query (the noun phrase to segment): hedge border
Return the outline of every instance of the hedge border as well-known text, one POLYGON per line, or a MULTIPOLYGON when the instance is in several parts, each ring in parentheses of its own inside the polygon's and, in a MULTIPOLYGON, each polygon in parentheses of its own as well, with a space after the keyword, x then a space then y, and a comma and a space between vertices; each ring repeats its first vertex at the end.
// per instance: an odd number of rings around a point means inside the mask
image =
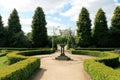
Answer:
MULTIPOLYGON (((33 56, 34 52, 38 52, 43 51, 41 52, 45 51, 46 52, 46 49, 42 50, 44 49, 41 50, 36 50, 22 51, 18 51, 10 52, 6 55, 8 58, 10 62, 9 63, 13 65, 11 65, 6 67, 1 70, 0 71, 0 80, 25 80, 30 77, 33 72, 40 67, 40 60, 38 58, 25 56, 23 56, 27 54, 25 53, 29 54, 27 53, 32 53, 28 55, 30 56, 32 54, 33 56)), ((51 49, 48 51, 48 48, 47 50, 50 54, 51 53, 55 51, 51 49)))
MULTIPOLYGON (((0 80, 27 80, 36 69, 39 69, 40 65, 40 59, 34 57, 30 57, 28 56, 34 55, 38 55, 44 53, 45 55, 45 53, 49 54, 55 52, 55 50, 51 49, 40 49, 36 50, 36 49, 34 50, 30 50, 20 51, 22 50, 18 51, 15 51, 7 53, 7 55, 6 55, 8 58, 9 62, 11 65, 6 67, 1 70, 0 71, 0 80)), ((16 49, 12 49, 10 50, 14 50, 16 49)))
POLYGON ((84 68, 90 75, 92 79, 93 80, 120 80, 120 72, 115 71, 112 67, 116 67, 119 63, 119 55, 114 53, 108 52, 93 51, 85 50, 73 50, 72 48, 71 53, 75 54, 79 54, 83 55, 85 52, 85 55, 91 55, 91 53, 93 57, 94 56, 99 57, 95 59, 86 59, 84 62, 84 68))
POLYGON ((112 51, 118 48, 75 48, 75 50, 86 50, 99 51, 112 51))

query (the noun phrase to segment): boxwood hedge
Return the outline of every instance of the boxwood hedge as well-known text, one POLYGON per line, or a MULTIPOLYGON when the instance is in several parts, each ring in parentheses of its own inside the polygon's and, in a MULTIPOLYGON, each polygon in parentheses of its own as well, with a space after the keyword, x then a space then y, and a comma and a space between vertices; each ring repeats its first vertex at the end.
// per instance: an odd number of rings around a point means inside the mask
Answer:
POLYGON ((84 61, 84 69, 89 73, 92 78, 92 80, 120 80, 120 72, 115 71, 113 68, 113 67, 117 67, 119 64, 119 56, 120 55, 109 52, 92 51, 86 50, 72 50, 71 52, 74 54, 89 55, 95 56, 98 58, 94 59, 88 59, 84 61))
POLYGON ((75 50, 86 50, 99 51, 112 51, 116 49, 117 48, 75 48, 75 50))
MULTIPOLYGON (((7 53, 6 57, 7 55, 9 62, 11 65, 6 67, 1 70, 0 71, 0 80, 27 80, 36 69, 39 69, 40 65, 40 60, 38 58, 32 57, 28 57, 32 55, 45 54, 49 54, 54 52, 56 50, 48 49, 37 49, 33 50, 31 49, 29 50, 23 49, 18 51, 14 51, 7 53), (26 51, 23 51, 24 50, 26 51)), ((10 50, 12 50, 11 48, 10 50)))
POLYGON ((17 53, 25 56, 40 55, 45 54, 50 54, 56 51, 52 49, 38 49, 40 50, 35 50, 23 51, 19 53, 17 53))
POLYGON ((27 80, 34 71, 39 68, 40 62, 40 60, 35 58, 29 58, 24 60, 23 60, 14 64, 10 66, 8 66, 0 70, 0 80, 27 80))

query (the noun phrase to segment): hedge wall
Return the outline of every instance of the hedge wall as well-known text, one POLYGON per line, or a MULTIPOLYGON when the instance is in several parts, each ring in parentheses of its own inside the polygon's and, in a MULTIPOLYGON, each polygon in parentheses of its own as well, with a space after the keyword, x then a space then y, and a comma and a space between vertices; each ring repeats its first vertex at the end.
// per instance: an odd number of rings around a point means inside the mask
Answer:
POLYGON ((23 49, 21 50, 17 48, 15 49, 10 48, 12 49, 7 49, 10 50, 18 50, 20 51, 15 51, 7 53, 6 57, 7 56, 9 61, 9 65, 10 63, 11 65, 4 68, 0 70, 0 80, 27 80, 36 69, 39 69, 40 65, 40 60, 38 58, 32 57, 27 57, 33 55, 48 54, 55 52, 55 50, 49 49, 34 49, 36 50, 28 49, 30 50, 23 49), (24 50, 26 51, 23 51, 24 50))
POLYGON ((56 51, 52 49, 41 49, 39 50, 35 50, 23 51, 19 53, 18 54, 26 56, 39 55, 46 54, 50 54, 56 51))
POLYGON ((90 55, 98 57, 99 57, 101 58, 92 59, 88 59, 84 61, 84 69, 89 73, 92 78, 92 80, 120 80, 120 72, 115 71, 112 67, 117 67, 119 64, 119 55, 117 54, 112 53, 108 52, 93 51, 85 50, 72 50, 71 52, 74 54, 90 55))
POLYGON ((13 51, 14 50, 18 51, 22 51, 35 50, 50 50, 52 48, 0 48, 0 50, 8 50, 13 51))
POLYGON ((7 54, 5 53, 0 53, 0 57, 5 56, 7 54))
POLYGON ((12 64, 12 65, 6 67, 0 70, 0 80, 27 80, 28 76, 29 78, 33 72, 40 67, 40 60, 38 58, 30 57, 29 57, 24 56, 17 54, 21 52, 19 51, 13 51, 15 52, 11 52, 6 55, 8 58, 10 64, 12 64), (13 64, 14 62, 16 64, 13 64))
POLYGON ((4 68, 0 70, 0 80, 27 80, 35 70, 39 68, 40 62, 40 60, 38 59, 33 58, 29 58, 25 60, 23 60, 12 65, 4 68))
POLYGON ((99 51, 112 51, 116 49, 117 48, 75 48, 75 50, 86 50, 99 51))

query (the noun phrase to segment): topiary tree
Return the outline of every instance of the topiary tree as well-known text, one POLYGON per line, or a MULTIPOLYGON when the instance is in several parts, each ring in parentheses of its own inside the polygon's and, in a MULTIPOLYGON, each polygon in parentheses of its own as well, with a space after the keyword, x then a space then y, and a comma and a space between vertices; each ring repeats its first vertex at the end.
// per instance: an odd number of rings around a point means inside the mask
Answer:
POLYGON ((94 21, 93 35, 93 41, 95 46, 98 47, 107 47, 108 45, 108 30, 107 23, 106 19, 105 12, 100 8, 97 13, 94 21))
POLYGON ((77 45, 81 47, 87 47, 91 46, 92 43, 90 42, 92 41, 91 34, 91 26, 90 28, 91 24, 91 21, 89 17, 89 13, 87 9, 83 7, 80 14, 79 13, 79 18, 77 22, 77 28, 78 26, 77 31, 77 45))
POLYGON ((36 8, 35 13, 33 17, 32 24, 32 38, 33 46, 36 47, 45 47, 47 44, 48 39, 47 32, 47 28, 45 27, 47 23, 46 24, 45 15, 41 7, 37 7, 37 10, 36 8))
POLYGON ((110 32, 111 34, 110 33, 111 40, 110 45, 111 43, 111 47, 120 47, 120 6, 117 6, 114 11, 114 13, 112 17, 111 22, 110 32))
POLYGON ((7 32, 3 25, 2 18, 1 14, 0 17, 0 47, 6 47, 6 46, 7 38, 6 40, 7 36, 7 32))

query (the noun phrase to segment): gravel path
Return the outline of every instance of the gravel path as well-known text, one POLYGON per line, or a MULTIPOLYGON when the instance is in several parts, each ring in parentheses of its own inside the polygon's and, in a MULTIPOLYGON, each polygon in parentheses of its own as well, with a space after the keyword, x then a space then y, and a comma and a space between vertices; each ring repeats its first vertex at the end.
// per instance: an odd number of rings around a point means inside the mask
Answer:
POLYGON ((33 75, 32 76, 29 80, 91 80, 90 76, 84 71, 83 64, 84 59, 93 58, 95 58, 91 56, 75 55, 68 53, 70 52, 65 51, 65 54, 74 60, 68 61, 61 61, 55 60, 55 56, 56 58, 59 54, 60 56, 60 51, 59 51, 55 53, 50 55, 41 55, 39 56, 39 55, 35 57, 39 57, 41 58, 41 65, 39 70, 33 75))

